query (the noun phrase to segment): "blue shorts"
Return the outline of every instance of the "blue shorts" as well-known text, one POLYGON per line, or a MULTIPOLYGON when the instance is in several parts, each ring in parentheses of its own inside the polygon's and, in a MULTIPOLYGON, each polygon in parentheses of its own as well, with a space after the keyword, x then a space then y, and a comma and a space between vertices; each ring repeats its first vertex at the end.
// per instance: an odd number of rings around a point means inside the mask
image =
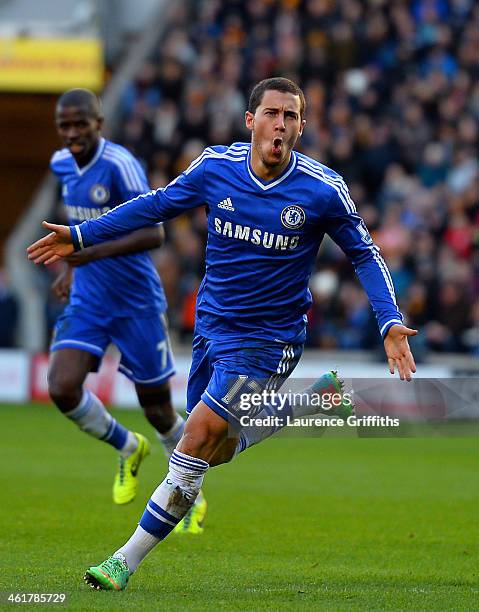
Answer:
POLYGON ((246 410, 240 399, 249 393, 261 393, 264 389, 276 391, 291 374, 299 361, 303 348, 303 344, 285 344, 260 340, 225 341, 207 339, 197 334, 193 342, 192 362, 188 382, 186 412, 190 413, 200 400, 207 404, 211 409, 235 427, 239 425, 240 417, 245 415, 254 416, 255 410, 252 406, 246 410))
POLYGON ((50 349, 52 352, 60 349, 69 348, 85 351, 97 356, 101 360, 107 347, 111 343, 115 344, 121 353, 119 370, 136 384, 156 386, 164 382, 175 373, 174 364, 167 329, 166 318, 163 313, 150 316, 141 317, 137 315, 129 317, 102 317, 76 307, 68 306, 57 320, 50 349))

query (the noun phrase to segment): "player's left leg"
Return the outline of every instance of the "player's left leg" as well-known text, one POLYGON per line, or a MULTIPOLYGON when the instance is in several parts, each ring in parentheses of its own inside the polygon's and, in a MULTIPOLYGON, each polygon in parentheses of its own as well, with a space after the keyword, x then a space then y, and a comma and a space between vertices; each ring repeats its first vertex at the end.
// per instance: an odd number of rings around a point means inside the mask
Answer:
POLYGON ((289 421, 306 416, 321 414, 346 420, 354 413, 354 405, 350 394, 344 391, 343 381, 338 376, 336 371, 331 371, 322 375, 310 386, 296 393, 292 393, 290 399, 287 392, 283 392, 282 402, 265 402, 257 415, 254 423, 242 429, 238 443, 230 457, 231 445, 224 449, 214 460, 213 465, 228 461, 238 454, 270 437, 288 425, 289 421))
POLYGON ((309 387, 302 390, 298 394, 302 401, 294 403, 293 401, 281 403, 265 402, 255 417, 255 424, 242 428, 237 437, 232 434, 231 430, 228 437, 211 458, 209 463, 211 468, 228 462, 240 453, 272 436, 288 425, 288 420, 308 415, 323 414, 346 419, 353 413, 354 407, 349 395, 344 393, 342 381, 338 377, 336 372, 331 371, 324 374, 320 377, 309 387), (329 401, 331 394, 337 397, 333 406, 329 401), (310 401, 314 393, 320 401, 310 401), (328 403, 322 402, 320 398, 328 398, 328 403), (325 404, 328 408, 321 408, 325 404))
POLYGON ((122 317, 115 320, 112 326, 112 340, 122 353, 119 368, 135 385, 138 399, 147 419, 154 428, 168 458, 183 434, 184 420, 174 409, 172 404, 169 380, 175 373, 174 361, 169 340, 166 319, 163 313, 140 317, 122 317))

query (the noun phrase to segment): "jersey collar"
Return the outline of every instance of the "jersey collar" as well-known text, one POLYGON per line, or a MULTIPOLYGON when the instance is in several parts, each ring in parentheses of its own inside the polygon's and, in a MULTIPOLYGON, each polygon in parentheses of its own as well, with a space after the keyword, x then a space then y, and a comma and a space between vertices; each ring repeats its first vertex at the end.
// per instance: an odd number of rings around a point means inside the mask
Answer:
POLYGON ((75 170, 78 175, 81 176, 91 168, 98 161, 102 154, 105 147, 105 139, 101 136, 97 150, 94 156, 89 163, 81 168, 80 169, 74 157, 72 156, 73 161, 75 170))
POLYGON ((247 169, 250 177, 256 185, 258 185, 262 190, 266 190, 270 189, 274 187, 286 179, 291 173, 294 169, 296 165, 297 157, 294 151, 292 151, 291 157, 290 161, 288 165, 282 173, 272 181, 264 181, 255 174, 251 166, 251 150, 249 150, 247 158, 247 169))

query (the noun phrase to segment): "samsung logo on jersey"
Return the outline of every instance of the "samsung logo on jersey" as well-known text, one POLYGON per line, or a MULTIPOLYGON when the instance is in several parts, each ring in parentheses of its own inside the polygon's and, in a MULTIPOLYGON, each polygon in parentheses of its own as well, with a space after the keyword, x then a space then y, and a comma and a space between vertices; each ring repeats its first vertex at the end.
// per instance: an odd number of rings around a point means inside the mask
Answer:
POLYGON ((95 208, 76 206, 70 205, 66 205, 66 210, 69 217, 75 219, 79 221, 83 221, 97 218, 110 210, 110 207, 95 208))
POLYGON ((256 228, 251 228, 248 226, 244 226, 227 221, 223 223, 219 217, 214 218, 215 229, 217 233, 226 236, 240 240, 248 241, 255 245, 261 245, 266 248, 272 248, 280 250, 294 249, 298 246, 299 240, 299 236, 286 236, 269 232, 256 228))

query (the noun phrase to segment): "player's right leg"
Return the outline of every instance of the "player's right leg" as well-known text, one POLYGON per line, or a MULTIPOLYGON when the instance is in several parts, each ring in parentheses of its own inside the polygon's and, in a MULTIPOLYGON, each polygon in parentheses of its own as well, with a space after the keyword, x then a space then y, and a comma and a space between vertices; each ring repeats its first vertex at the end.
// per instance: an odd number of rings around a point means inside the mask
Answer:
POLYGON ((83 386, 86 377, 89 372, 96 369, 98 362, 98 357, 85 351, 71 348, 62 348, 51 353, 50 358, 48 376, 48 386, 51 399, 63 414, 77 425, 80 430, 95 438, 104 441, 123 453, 129 453, 135 450, 139 443, 138 438, 114 419, 97 396, 83 386))
POLYGON ((228 435, 228 423, 221 417, 210 409, 205 403, 200 401, 193 411, 186 424, 184 435, 177 448, 171 456, 167 476, 153 493, 135 531, 128 541, 110 557, 98 566, 89 567, 83 579, 94 589, 121 590, 125 588, 130 574, 134 572, 139 564, 156 545, 168 536, 191 508, 201 488, 204 477, 209 466, 208 460, 224 442, 228 435))
POLYGON ((125 588, 129 576, 144 558, 159 542, 167 537, 187 514, 200 491, 204 477, 209 466, 207 458, 215 453, 223 444, 228 435, 228 423, 200 399, 207 386, 214 369, 214 361, 208 343, 204 338, 196 337, 193 346, 192 364, 188 383, 187 404, 187 411, 190 415, 186 423, 184 436, 170 458, 169 469, 165 479, 153 493, 138 526, 128 541, 102 564, 89 568, 84 577, 85 581, 94 588, 108 589, 125 588))
POLYGON ((49 392, 53 401, 64 415, 75 423, 80 430, 109 444, 119 451, 121 457, 137 456, 138 466, 149 451, 149 443, 144 437, 125 428, 108 412, 99 398, 92 392, 84 388, 84 382, 88 373, 96 370, 110 339, 103 321, 83 313, 77 308, 68 307, 57 323, 51 347, 48 380, 49 392))

